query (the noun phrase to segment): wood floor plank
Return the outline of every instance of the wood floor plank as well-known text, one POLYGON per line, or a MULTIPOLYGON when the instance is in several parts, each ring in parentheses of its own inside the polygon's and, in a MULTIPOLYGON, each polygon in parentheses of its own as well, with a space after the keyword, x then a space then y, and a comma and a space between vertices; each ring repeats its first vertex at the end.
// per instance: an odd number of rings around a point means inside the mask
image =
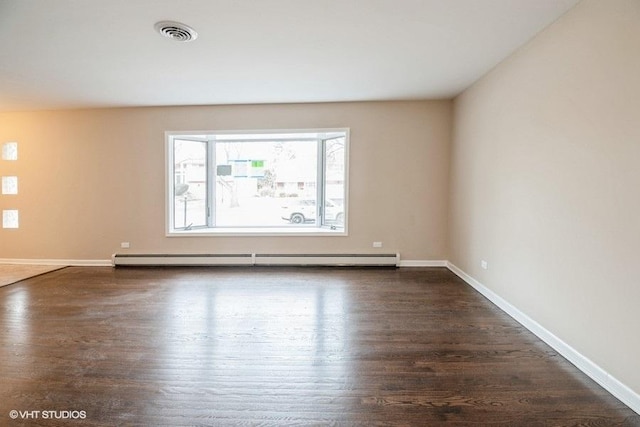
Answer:
POLYGON ((640 426, 640 418, 521 326, 444 268, 392 269, 254 268, 67 268, 0 289, 0 380, 0 425, 113 425, 366 426, 640 426), (54 418, 83 410, 85 419, 54 418), (17 419, 10 419, 12 410, 19 411, 17 419))

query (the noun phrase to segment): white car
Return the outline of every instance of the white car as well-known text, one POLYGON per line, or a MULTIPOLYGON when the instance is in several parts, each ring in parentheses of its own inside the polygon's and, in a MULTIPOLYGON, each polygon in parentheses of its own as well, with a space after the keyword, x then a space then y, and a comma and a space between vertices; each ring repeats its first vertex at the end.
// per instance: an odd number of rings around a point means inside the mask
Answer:
MULTIPOLYGON (((314 223, 316 218, 316 201, 313 199, 292 199, 289 204, 282 206, 282 219, 288 221, 292 224, 314 223)), ((331 200, 325 200, 325 221, 328 223, 343 224, 344 220, 344 216, 343 207, 337 203, 331 200)))

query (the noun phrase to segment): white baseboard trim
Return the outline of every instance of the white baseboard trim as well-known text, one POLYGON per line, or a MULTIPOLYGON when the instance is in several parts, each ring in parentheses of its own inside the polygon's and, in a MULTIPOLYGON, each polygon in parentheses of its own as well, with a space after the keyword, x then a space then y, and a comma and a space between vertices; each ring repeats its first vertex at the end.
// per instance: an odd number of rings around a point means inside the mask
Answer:
POLYGON ((400 260, 398 267, 447 267, 449 263, 445 260, 400 260))
POLYGON ((455 274, 480 293, 502 310, 555 350, 571 363, 634 411, 640 415, 640 395, 573 348, 534 320, 459 268, 448 261, 446 266, 455 274))
POLYGON ((4 264, 23 265, 40 265, 63 266, 83 266, 106 267, 112 267, 112 260, 84 260, 62 259, 0 259, 0 265, 4 264))

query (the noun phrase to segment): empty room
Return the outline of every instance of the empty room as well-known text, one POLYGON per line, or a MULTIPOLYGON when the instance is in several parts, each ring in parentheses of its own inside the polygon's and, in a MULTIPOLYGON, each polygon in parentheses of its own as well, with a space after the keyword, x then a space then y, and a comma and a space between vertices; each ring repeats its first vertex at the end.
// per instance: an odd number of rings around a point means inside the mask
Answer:
POLYGON ((167 0, 0 0, 0 211, 0 425, 111 425, 560 426, 640 426, 640 286, 637 275, 640 249, 640 0, 197 0, 180 2, 167 0))

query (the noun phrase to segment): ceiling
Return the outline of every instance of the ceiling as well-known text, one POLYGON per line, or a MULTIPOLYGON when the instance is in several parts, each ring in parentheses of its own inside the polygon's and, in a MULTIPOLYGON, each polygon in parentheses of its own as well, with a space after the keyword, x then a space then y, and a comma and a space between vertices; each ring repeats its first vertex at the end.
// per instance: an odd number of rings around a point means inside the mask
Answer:
POLYGON ((298 102, 435 99, 454 97, 574 5, 577 0, 137 0, 0 0, 0 111, 128 106, 195 105, 298 102), (175 20, 193 27, 200 35, 195 41, 184 43, 161 37, 154 29, 154 24, 162 20, 175 20))

